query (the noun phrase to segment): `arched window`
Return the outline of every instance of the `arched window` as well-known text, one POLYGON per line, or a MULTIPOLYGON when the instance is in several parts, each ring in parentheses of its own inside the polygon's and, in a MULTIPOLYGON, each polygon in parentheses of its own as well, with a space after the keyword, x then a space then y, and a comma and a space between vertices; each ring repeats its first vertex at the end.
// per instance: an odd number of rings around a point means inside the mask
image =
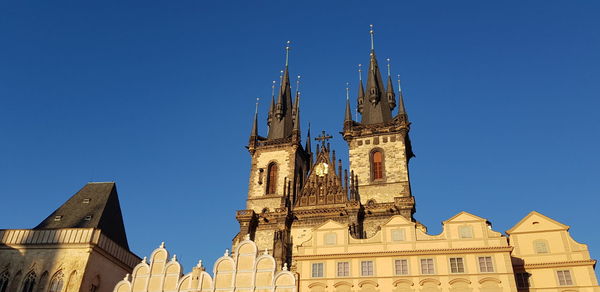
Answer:
POLYGON ((36 275, 33 271, 31 271, 25 276, 23 284, 22 292, 33 292, 37 276, 36 275))
POLYGON ((269 164, 267 172, 267 182, 266 193, 269 194, 274 194, 276 193, 277 185, 277 175, 278 169, 277 164, 273 162, 273 163, 269 164))
POLYGON ((8 271, 4 271, 1 275, 0 273, 0 292, 7 292, 7 289, 9 281, 9 275, 8 271))
POLYGON ((384 178, 383 158, 383 154, 381 150, 376 150, 372 152, 371 157, 371 168, 372 180, 380 180, 384 178))
POLYGON ((64 275, 62 271, 58 271, 53 277, 50 284, 49 292, 61 292, 63 291, 64 281, 64 275))

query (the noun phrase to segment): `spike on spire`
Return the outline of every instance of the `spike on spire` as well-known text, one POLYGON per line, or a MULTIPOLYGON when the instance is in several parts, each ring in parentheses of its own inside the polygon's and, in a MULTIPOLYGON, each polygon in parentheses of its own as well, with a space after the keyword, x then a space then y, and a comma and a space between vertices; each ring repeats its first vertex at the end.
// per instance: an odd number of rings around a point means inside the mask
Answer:
POLYGON ((345 118, 345 122, 352 121, 351 109, 350 105, 349 96, 349 83, 346 83, 346 101, 345 118))
POLYGON ((357 112, 358 112, 362 113, 363 111, 364 105, 363 107, 364 101, 364 90, 362 80, 362 64, 358 64, 359 82, 358 94, 357 103, 357 112))
POLYGON ((390 63, 391 59, 389 58, 386 59, 387 63, 387 74, 389 78, 391 76, 390 63))
POLYGON ((396 104, 395 96, 393 87, 393 83, 391 77, 391 71, 390 58, 387 58, 387 74, 388 72, 387 84, 386 95, 387 97, 390 110, 392 110, 395 108, 396 104))
POLYGON ((286 53, 285 66, 287 67, 289 63, 289 52, 291 48, 291 41, 288 40, 286 43, 286 48, 285 46, 286 53))
POLYGON ((251 137, 257 137, 258 135, 257 130, 258 132, 258 112, 259 98, 256 98, 256 102, 254 119, 252 128, 251 133, 251 137))
POLYGON ((370 26, 370 33, 371 47, 371 51, 374 51, 374 31, 373 27, 374 27, 372 23, 370 26))
POLYGON ((407 120, 408 122, 408 115, 407 115, 403 99, 403 94, 401 86, 400 76, 398 73, 397 77, 398 87, 398 96, 399 94, 398 101, 399 102, 398 109, 398 115, 401 116, 403 115, 406 122, 407 120))

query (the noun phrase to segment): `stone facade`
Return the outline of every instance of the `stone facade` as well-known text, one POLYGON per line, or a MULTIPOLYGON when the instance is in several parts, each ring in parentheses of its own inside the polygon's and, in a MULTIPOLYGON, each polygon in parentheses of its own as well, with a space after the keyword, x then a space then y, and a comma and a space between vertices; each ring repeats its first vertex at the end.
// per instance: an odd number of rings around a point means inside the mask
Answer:
POLYGON ((21 291, 27 276, 32 274, 35 279, 34 291, 48 291, 54 277, 61 276, 63 291, 91 291, 92 287, 98 292, 111 292, 116 283, 132 270, 139 258, 104 235, 101 230, 97 229, 71 228, 73 229, 45 230, 0 230, 0 274, 5 273, 9 274, 8 291, 21 291))

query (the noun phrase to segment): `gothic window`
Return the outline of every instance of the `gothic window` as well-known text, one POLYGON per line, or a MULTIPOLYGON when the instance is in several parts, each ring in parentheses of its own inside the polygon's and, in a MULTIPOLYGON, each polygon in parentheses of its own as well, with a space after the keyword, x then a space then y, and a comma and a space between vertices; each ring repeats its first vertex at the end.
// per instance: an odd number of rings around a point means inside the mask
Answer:
POLYGON ((374 150, 371 154, 371 174, 372 180, 382 180, 384 177, 384 169, 383 164, 384 160, 382 151, 378 149, 379 150, 374 150))
POLYGON ((267 171, 267 182, 266 193, 269 194, 274 194, 276 193, 277 185, 277 179, 278 169, 277 164, 273 162, 273 163, 269 164, 267 171))
POLYGON ((9 281, 9 275, 8 271, 4 271, 1 275, 0 273, 0 292, 7 292, 7 289, 9 281))
POLYGON ((53 277, 50 284, 49 292, 62 292, 64 284, 64 275, 62 271, 58 271, 53 277))
POLYGON ((36 275, 33 271, 30 271, 25 277, 23 284, 22 292, 33 292, 37 276, 36 275))

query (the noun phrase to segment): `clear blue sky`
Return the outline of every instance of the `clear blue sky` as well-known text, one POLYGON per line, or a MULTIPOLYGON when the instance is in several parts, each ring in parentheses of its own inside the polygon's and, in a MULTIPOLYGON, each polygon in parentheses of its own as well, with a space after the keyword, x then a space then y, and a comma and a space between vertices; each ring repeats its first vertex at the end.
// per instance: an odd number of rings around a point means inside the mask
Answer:
MULTIPOLYGON (((348 149, 338 133, 342 126, 346 82, 351 82, 353 102, 356 94, 357 64, 368 62, 368 24, 375 24, 377 54, 382 65, 391 57, 393 74, 401 74, 407 107, 413 124, 411 136, 416 157, 411 163, 412 186, 417 203, 416 217, 435 234, 441 231, 441 222, 464 210, 489 219, 497 231, 507 230, 533 209, 570 226, 575 240, 588 244, 595 259, 600 255, 600 236, 597 231, 600 181, 600 95, 600 4, 596 1, 361 1, 271 1, 99 1, 4 1, 0 3, 0 165, 1 197, 0 228, 32 228, 88 181, 117 181, 131 248, 140 256, 147 256, 163 240, 183 263, 187 272, 199 258, 210 264, 221 255, 238 230, 234 212, 245 207, 250 157, 246 149, 256 97, 269 98, 271 81, 277 79, 284 62, 284 42, 291 39, 290 71, 302 75, 302 126, 305 131, 310 120, 314 132, 324 129, 335 136, 333 147, 343 154, 348 149)), ((260 131, 265 134, 266 104, 260 103, 260 131)))

